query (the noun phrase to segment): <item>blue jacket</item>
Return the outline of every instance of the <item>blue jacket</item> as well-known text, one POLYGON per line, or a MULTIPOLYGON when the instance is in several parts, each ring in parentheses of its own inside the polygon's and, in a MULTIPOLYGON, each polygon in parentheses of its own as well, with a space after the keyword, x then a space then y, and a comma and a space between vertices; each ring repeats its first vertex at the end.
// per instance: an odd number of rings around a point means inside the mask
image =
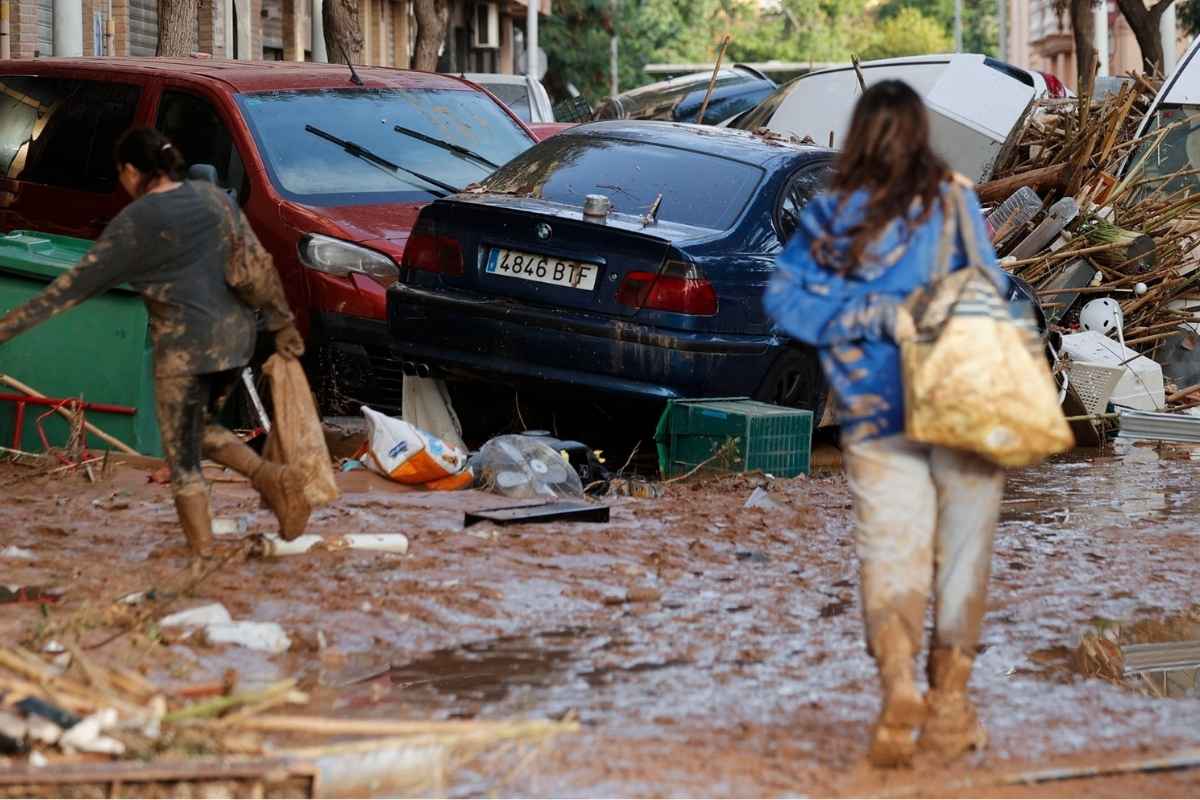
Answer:
MULTIPOLYGON (((828 193, 816 196, 804 208, 795 234, 777 260, 778 267, 764 297, 765 308, 784 332, 818 350, 827 380, 835 394, 843 441, 854 442, 904 433, 904 414, 899 349, 892 335, 896 309, 912 291, 930 281, 941 244, 944 219, 942 208, 953 208, 947 194, 953 184, 949 180, 942 187, 942 202, 919 224, 920 211, 916 208, 907 218, 895 220, 866 251, 860 263, 843 275, 822 265, 842 261, 847 257, 853 228, 862 218, 868 193, 859 190, 845 201, 828 193), (821 264, 814 257, 814 248, 821 254, 821 264)), ((975 193, 961 183, 959 189, 964 193, 982 258, 1002 277, 975 193)), ((950 272, 964 267, 968 260, 960 238, 956 234, 950 261, 950 272)), ((998 284, 1007 286, 1006 276, 998 284)))

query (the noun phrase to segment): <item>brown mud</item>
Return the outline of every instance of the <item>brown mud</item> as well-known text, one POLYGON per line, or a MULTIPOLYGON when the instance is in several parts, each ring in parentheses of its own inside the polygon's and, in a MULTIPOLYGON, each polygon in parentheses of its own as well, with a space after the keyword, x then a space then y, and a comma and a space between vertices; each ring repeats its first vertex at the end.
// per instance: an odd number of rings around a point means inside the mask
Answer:
MULTIPOLYGON (((1197 455, 1178 449, 1120 445, 1106 454, 1081 453, 1011 476, 996 544, 989 606, 971 690, 991 737, 990 749, 948 766, 926 763, 894 772, 873 771, 863 763, 868 734, 878 703, 874 669, 863 647, 848 494, 840 473, 786 482, 746 476, 671 487, 662 499, 615 499, 611 523, 462 528, 462 512, 501 504, 482 494, 351 493, 314 514, 310 530, 319 533, 401 532, 411 538, 408 556, 347 551, 231 564, 184 598, 158 598, 153 618, 206 602, 223 602, 235 618, 280 622, 294 642, 280 657, 188 640, 169 642, 144 629, 90 651, 94 657, 141 667, 153 681, 176 686, 220 679, 232 667, 244 686, 296 675, 312 697, 308 713, 352 717, 438 719, 578 716, 583 730, 554 740, 530 762, 501 776, 462 769, 445 789, 452 795, 489 793, 552 796, 729 796, 894 794, 940 796, 1195 796, 1200 770, 997 787, 997 775, 1063 765, 1100 765, 1200 746, 1200 698, 1161 700, 1062 667, 1082 636, 1101 620, 1167 619, 1197 603, 1200 502, 1197 455), (753 490, 764 483, 778 509, 743 508, 753 490)), ((59 602, 0 606, 0 641, 26 641, 74 613, 84 645, 101 642, 119 629, 111 600, 172 582, 188 568, 168 488, 147 482, 147 472, 122 467, 96 485, 81 478, 27 479, 0 489, 0 550, 14 545, 31 551, 33 559, 0 557, 0 583, 62 589, 59 602)), ((214 485, 215 516, 248 518, 250 532, 271 530, 272 521, 244 482, 214 485)), ((0 486, 28 474, 28 469, 0 466, 0 486)))

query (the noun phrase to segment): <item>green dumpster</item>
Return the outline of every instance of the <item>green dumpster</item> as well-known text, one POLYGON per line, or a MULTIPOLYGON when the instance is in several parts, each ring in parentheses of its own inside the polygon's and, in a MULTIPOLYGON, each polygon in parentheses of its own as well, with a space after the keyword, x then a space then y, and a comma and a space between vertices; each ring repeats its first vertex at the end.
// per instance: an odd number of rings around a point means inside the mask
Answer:
MULTIPOLYGON (((147 315, 142 298, 130 288, 121 285, 21 335, 0 346, 0 371, 51 398, 81 398, 87 403, 136 410, 132 415, 100 410, 87 410, 86 420, 145 455, 162 455, 155 415, 152 354, 147 315)), ((75 265, 92 246, 89 240, 19 230, 0 237, 0 311, 7 312, 43 290, 58 275, 75 265)), ((0 446, 12 446, 19 415, 17 405, 10 397, 21 392, 0 384, 0 446)), ((25 406, 20 448, 39 452, 42 448, 36 420, 51 409, 45 406, 25 406)), ((51 446, 64 446, 69 436, 69 424, 60 414, 50 414, 41 424, 51 446)), ((88 446, 99 450, 112 448, 91 435, 88 446)))

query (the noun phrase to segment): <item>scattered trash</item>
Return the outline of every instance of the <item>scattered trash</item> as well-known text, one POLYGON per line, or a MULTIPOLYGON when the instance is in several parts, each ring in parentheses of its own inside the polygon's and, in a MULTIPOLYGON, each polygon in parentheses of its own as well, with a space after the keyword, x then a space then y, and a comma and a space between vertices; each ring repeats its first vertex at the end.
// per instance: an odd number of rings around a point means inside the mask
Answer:
POLYGON ((361 461, 357 459, 350 458, 343 461, 340 467, 340 472, 348 472, 366 469, 366 465, 361 461))
POLYGON ((122 755, 125 751, 125 744, 102 734, 116 726, 118 719, 117 711, 110 708, 106 708, 91 715, 69 728, 58 741, 58 745, 68 752, 74 751, 115 755, 122 755))
POLYGON ((651 499, 661 497, 664 491, 660 484, 638 479, 615 478, 609 481, 607 494, 611 496, 623 496, 644 499, 651 499))
POLYGON ((348 549, 393 553, 402 555, 407 553, 409 544, 407 536, 400 534, 351 534, 327 538, 316 534, 305 534, 290 542, 273 535, 258 536, 256 552, 260 557, 278 557, 301 554, 316 550, 334 551, 348 549))
POLYGON ((561 455, 579 475, 581 482, 585 487, 596 482, 602 483, 611 479, 611 474, 605 466, 601 453, 593 450, 583 443, 572 440, 563 440, 553 436, 547 431, 526 431, 523 435, 538 439, 561 455))
POLYGON ((234 644, 251 649, 277 654, 285 652, 291 647, 291 641, 284 630, 278 623, 270 622, 237 621, 222 623, 211 623, 203 627, 209 643, 220 644, 234 644))
POLYGON ((212 531, 214 535, 241 535, 246 533, 249 526, 247 517, 224 517, 212 519, 212 531))
POLYGON ((159 627, 200 627, 212 624, 222 624, 232 622, 232 618, 228 611, 222 604, 215 603, 194 608, 164 617, 159 622, 159 627))
POLYGON ((474 481, 467 463, 467 455, 465 451, 415 427, 408 422, 390 417, 363 405, 362 412, 367 424, 368 438, 359 457, 373 471, 401 484, 417 486, 432 490, 456 490, 466 488, 474 481))
POLYGON ((1119 413, 1119 437, 1129 439, 1168 441, 1187 443, 1200 443, 1200 418, 1184 414, 1151 412, 1121 409, 1119 413))
MULTIPOLYGON (((0 605, 8 604, 35 603, 45 603, 49 604, 56 603, 63 597, 64 593, 62 589, 40 586, 0 585, 0 605)), ((29 551, 25 551, 31 560, 34 556, 29 551)))
POLYGON ((12 545, 0 551, 0 557, 13 559, 32 560, 36 558, 35 554, 30 550, 12 545))
POLYGON ((752 493, 745 503, 743 507, 747 509, 753 509, 755 508, 770 511, 778 510, 783 507, 771 498, 768 492, 763 487, 758 487, 752 493))
POLYGON ((131 494, 127 491, 123 490, 119 490, 105 497, 96 499, 92 503, 93 507, 107 511, 111 511, 129 509, 131 502, 131 494))
POLYGON ((462 439, 462 426, 454 411, 444 380, 406 375, 403 379, 402 392, 403 420, 419 430, 426 431, 461 452, 466 454, 467 448, 462 439))
POLYGON ((477 476, 477 487, 516 499, 549 498, 583 498, 583 485, 578 474, 564 457, 539 438, 519 435, 506 435, 489 440, 472 460, 472 468, 477 476))
POLYGON ((568 502, 562 502, 533 506, 466 512, 464 520, 464 529, 483 521, 501 525, 563 521, 608 523, 610 517, 610 510, 608 506, 593 505, 568 502))

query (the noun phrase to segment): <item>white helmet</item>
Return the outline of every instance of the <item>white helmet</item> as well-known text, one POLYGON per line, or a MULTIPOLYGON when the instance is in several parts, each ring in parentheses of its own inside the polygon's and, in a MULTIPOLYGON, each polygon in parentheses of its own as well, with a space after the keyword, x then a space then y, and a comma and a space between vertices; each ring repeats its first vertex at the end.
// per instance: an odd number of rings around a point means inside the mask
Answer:
POLYGON ((1123 344, 1123 313, 1119 304, 1111 298, 1099 298, 1091 301, 1084 305, 1079 314, 1079 322, 1084 330, 1098 332, 1106 336, 1116 336, 1123 344))

